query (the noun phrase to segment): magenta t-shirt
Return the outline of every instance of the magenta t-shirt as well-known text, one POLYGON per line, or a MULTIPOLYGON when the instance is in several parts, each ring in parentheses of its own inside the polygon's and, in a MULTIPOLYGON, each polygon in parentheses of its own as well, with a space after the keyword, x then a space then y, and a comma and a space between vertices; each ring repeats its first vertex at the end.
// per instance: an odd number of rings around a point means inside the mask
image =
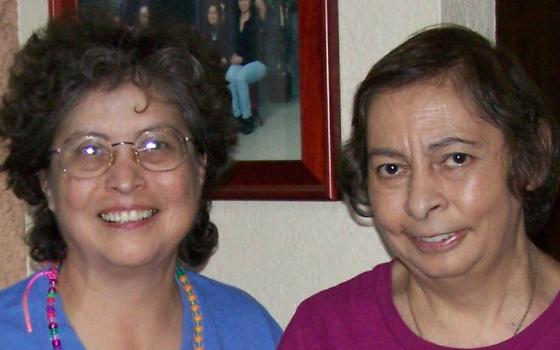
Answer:
MULTIPOLYGON (((420 338, 410 330, 401 318, 393 302, 392 295, 391 270, 392 263, 387 263, 376 266, 373 270, 361 274, 348 281, 319 293, 306 300, 298 307, 281 340, 278 350, 296 350, 337 349, 341 350, 376 349, 389 350, 396 349, 431 350, 449 350, 454 348, 436 345, 420 338)), ((476 349, 481 350, 518 350, 522 349, 543 350, 560 349, 560 292, 546 311, 532 323, 517 335, 501 343, 476 349)))

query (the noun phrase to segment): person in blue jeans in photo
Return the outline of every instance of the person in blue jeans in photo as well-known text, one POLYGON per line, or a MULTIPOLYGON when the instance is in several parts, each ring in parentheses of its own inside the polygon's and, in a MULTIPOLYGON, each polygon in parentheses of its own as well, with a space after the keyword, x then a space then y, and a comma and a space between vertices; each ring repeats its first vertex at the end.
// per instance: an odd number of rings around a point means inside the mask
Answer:
POLYGON ((240 132, 244 134, 249 134, 253 132, 254 128, 254 119, 251 108, 251 102, 249 90, 249 85, 260 80, 265 76, 267 68, 258 58, 257 42, 261 25, 253 0, 238 0, 238 16, 236 16, 236 27, 234 33, 234 51, 230 60, 231 65, 226 74, 226 80, 230 82, 229 86, 232 96, 232 107, 234 117, 239 119, 239 124, 240 132))

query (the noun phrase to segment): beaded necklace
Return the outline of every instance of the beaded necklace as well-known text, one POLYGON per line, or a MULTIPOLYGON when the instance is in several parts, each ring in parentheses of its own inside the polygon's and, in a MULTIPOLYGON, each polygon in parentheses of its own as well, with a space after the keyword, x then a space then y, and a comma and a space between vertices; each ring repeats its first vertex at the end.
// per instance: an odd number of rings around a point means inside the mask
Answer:
MULTIPOLYGON (((27 284, 22 300, 23 310, 26 326, 28 333, 32 333, 32 329, 28 305, 28 300, 31 286, 40 276, 46 276, 49 282, 46 301, 46 314, 48 323, 49 337, 53 350, 62 350, 62 344, 57 322, 55 305, 57 296, 57 287, 59 264, 52 264, 50 269, 37 273, 27 284)), ((176 266, 175 278, 180 282, 188 300, 190 308, 193 330, 192 334, 193 350, 204 350, 203 341, 203 319, 198 298, 195 293, 194 289, 185 271, 181 266, 176 266)))
POLYGON ((183 289, 185 292, 190 305, 191 316, 193 324, 193 346, 194 350, 204 350, 203 341, 203 320, 199 302, 197 297, 185 271, 182 267, 178 266, 177 265, 175 274, 177 279, 182 285, 183 289))

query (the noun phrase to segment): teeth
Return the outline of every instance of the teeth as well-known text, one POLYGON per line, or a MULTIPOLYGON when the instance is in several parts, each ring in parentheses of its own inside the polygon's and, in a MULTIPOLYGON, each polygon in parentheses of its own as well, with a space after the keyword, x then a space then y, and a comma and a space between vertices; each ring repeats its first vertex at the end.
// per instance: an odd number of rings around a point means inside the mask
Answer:
POLYGON ((446 240, 452 237, 453 235, 453 233, 444 233, 446 234, 442 234, 429 237, 422 237, 416 238, 419 240, 428 243, 438 243, 446 240))
POLYGON ((103 221, 115 223, 121 223, 133 222, 146 219, 151 217, 156 214, 156 209, 151 209, 147 210, 136 210, 116 212, 106 213, 102 213, 101 217, 103 221))

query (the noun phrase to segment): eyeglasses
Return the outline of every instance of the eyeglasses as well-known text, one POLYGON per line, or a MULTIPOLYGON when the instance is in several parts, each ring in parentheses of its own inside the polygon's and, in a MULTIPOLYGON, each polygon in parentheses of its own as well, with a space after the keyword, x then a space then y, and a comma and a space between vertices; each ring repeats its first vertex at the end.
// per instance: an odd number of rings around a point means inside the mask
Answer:
POLYGON ((98 135, 83 135, 67 139, 60 148, 49 151, 53 153, 58 153, 61 165, 64 171, 73 177, 82 179, 96 177, 101 175, 108 171, 115 159, 114 148, 123 145, 131 145, 134 151, 135 159, 139 165, 148 170, 156 172, 162 172, 174 170, 188 157, 188 143, 192 141, 189 137, 184 137, 171 127, 144 131, 133 142, 127 141, 112 143, 106 136, 98 135))

